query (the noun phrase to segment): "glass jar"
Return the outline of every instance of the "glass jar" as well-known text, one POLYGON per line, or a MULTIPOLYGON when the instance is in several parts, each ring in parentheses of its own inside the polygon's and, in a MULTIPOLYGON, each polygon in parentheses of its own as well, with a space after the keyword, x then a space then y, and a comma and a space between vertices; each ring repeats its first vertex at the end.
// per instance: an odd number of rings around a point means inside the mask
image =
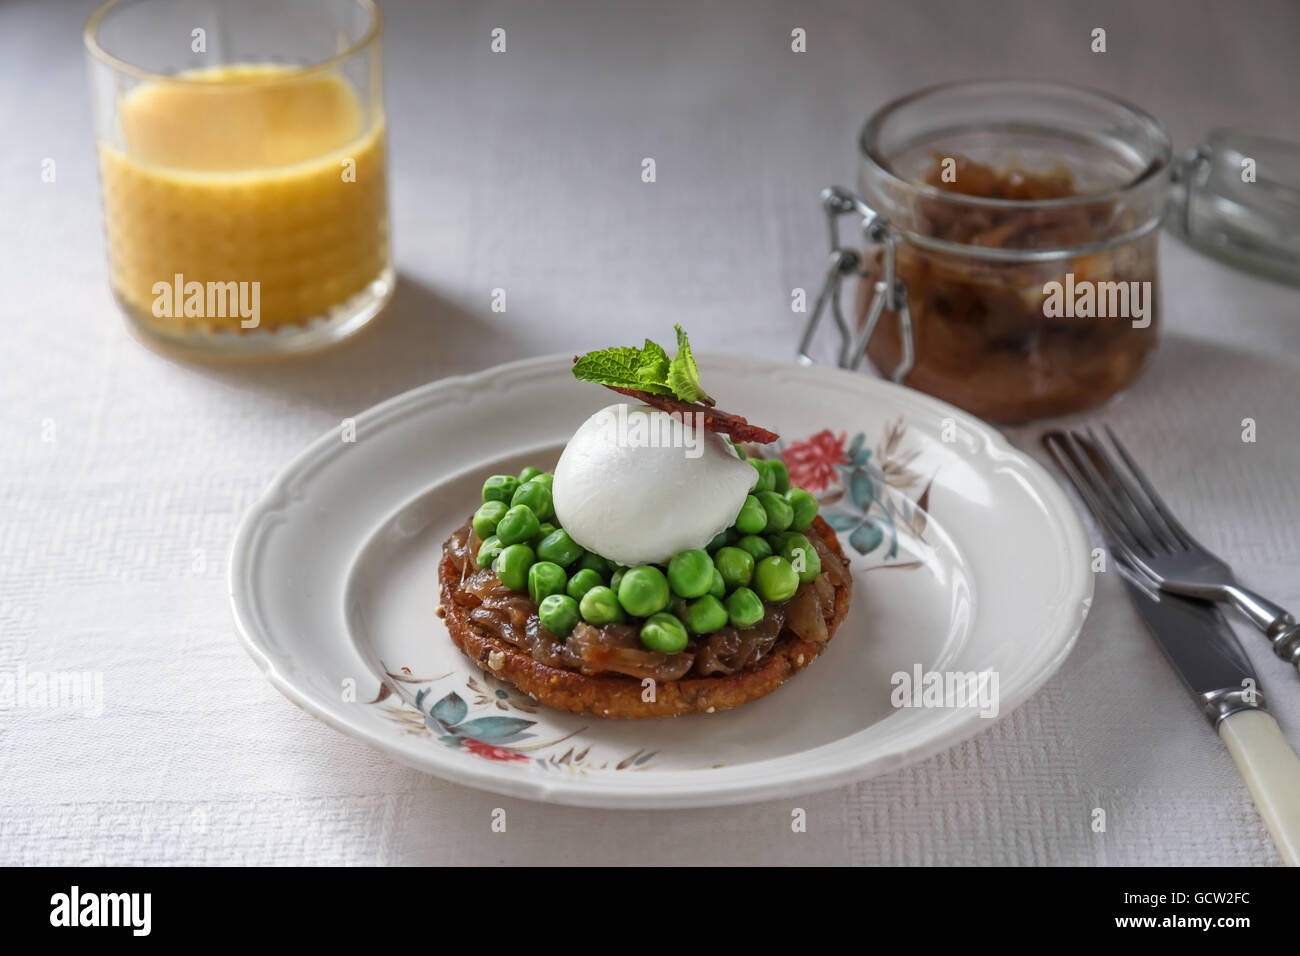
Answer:
POLYGON ((864 351, 876 367, 895 378, 993 421, 1009 423, 1071 413, 1102 403, 1135 381, 1156 343, 1160 324, 1156 250, 1170 182, 1170 140, 1156 119, 1107 95, 1048 82, 988 81, 934 86, 895 101, 872 115, 861 133, 859 196, 837 188, 823 194, 836 255, 801 351, 803 356, 819 313, 832 302, 843 333, 848 325, 838 313, 839 278, 858 272, 857 335, 843 335, 842 364, 857 365, 864 351), (844 214, 860 215, 867 249, 861 254, 839 247, 836 222, 844 214))
POLYGON ((334 342, 367 324, 390 298, 394 283, 389 246, 380 13, 372 0, 199 0, 110 0, 93 13, 86 28, 110 278, 114 295, 134 328, 150 340, 193 352, 250 354, 298 352, 334 342))

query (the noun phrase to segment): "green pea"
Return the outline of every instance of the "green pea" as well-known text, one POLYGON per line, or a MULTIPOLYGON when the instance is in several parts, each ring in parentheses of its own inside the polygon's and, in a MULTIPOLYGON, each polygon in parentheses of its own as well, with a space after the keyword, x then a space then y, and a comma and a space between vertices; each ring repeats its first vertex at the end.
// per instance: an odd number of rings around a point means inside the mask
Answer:
POLYGON ((739 587, 729 595, 725 603, 731 625, 739 630, 750 627, 762 620, 765 614, 765 609, 762 602, 754 591, 746 587, 739 587))
POLYGON ((542 474, 541 470, 532 466, 527 466, 519 472, 518 480, 521 484, 529 481, 538 475, 542 474))
POLYGON ((543 472, 530 479, 531 480, 536 481, 544 485, 548 491, 553 491, 554 474, 547 472, 543 472))
POLYGON ((651 650, 667 654, 680 653, 687 645, 689 638, 685 627, 677 617, 668 613, 659 612, 651 615, 643 625, 640 634, 642 643, 651 650))
POLYGON ((485 568, 492 564, 504 548, 497 535, 493 534, 483 540, 476 557, 477 564, 481 568, 485 568))
POLYGON ((580 619, 579 603, 570 595, 552 594, 543 599, 539 605, 538 616, 543 627, 557 637, 564 638, 570 634, 580 619))
POLYGON ((567 582, 567 576, 562 568, 553 562, 540 559, 529 568, 527 582, 530 596, 535 603, 540 604, 543 599, 553 594, 564 593, 567 582))
POLYGON ((482 488, 482 500, 485 502, 493 500, 501 501, 508 504, 519 486, 519 482, 517 478, 507 475, 493 475, 486 479, 482 488))
POLYGON ((714 556, 714 563, 728 589, 748 585, 752 577, 755 562, 749 552, 738 547, 728 546, 720 549, 714 556))
POLYGON ((779 539, 781 547, 774 549, 776 553, 790 560, 788 552, 793 549, 804 548, 812 550, 812 545, 806 535, 795 531, 787 531, 769 536, 774 542, 779 539))
POLYGON ((768 554, 781 554, 784 548, 790 532, 776 532, 762 536, 769 549, 768 554))
POLYGON ((785 498, 792 508, 793 519, 790 527, 796 531, 805 531, 811 524, 818 514, 819 503, 815 496, 801 488, 794 487, 789 489, 785 494, 785 498))
POLYGON ((706 550, 711 554, 720 548, 728 544, 730 540, 728 532, 725 528, 724 530, 715 535, 706 546, 706 550))
POLYGON ((738 457, 742 459, 742 460, 747 459, 747 455, 743 445, 729 439, 728 440, 735 451, 738 457))
POLYGON ((713 596, 720 599, 726 594, 726 584, 720 572, 715 565, 712 572, 712 579, 710 588, 708 593, 713 596))
POLYGON ((583 549, 575 542, 567 532, 562 529, 556 529, 543 538, 537 547, 537 552, 540 558, 553 562, 562 567, 567 567, 577 561, 583 553, 583 549))
POLYGON ((503 502, 498 500, 492 500, 483 503, 476 511, 472 519, 472 526, 476 535, 482 540, 484 540, 495 533, 497 525, 508 509, 507 505, 503 502))
POLYGON ((548 522, 539 522, 538 539, 539 540, 548 536, 555 531, 558 530, 555 524, 548 522))
POLYGON ((781 495, 773 491, 762 491, 756 496, 767 514, 767 523, 765 529, 768 533, 787 530, 793 519, 793 511, 789 502, 781 495))
POLYGON ((609 573, 609 566, 605 559, 593 552, 588 551, 584 551, 577 561, 577 570, 591 570, 597 572, 603 577, 609 573))
POLYGON ((799 577, 789 560, 775 555, 763 559, 756 566, 754 574, 755 591, 766 601, 778 602, 787 600, 793 596, 799 585, 799 577))
POLYGON ((576 571, 570 578, 566 587, 566 593, 576 601, 580 601, 585 594, 592 589, 604 585, 604 580, 600 573, 590 568, 584 568, 576 571))
POLYGON ((790 489, 790 479, 787 467, 782 459, 769 459, 768 469, 772 472, 774 484, 773 490, 782 495, 790 489))
POLYGON ((526 505, 537 515, 540 520, 549 520, 554 514, 550 487, 534 479, 519 485, 512 497, 510 502, 512 506, 521 505, 526 505))
POLYGON ((613 571, 611 575, 609 584, 610 588, 617 593, 618 589, 625 574, 628 569, 623 566, 617 566, 613 571))
POLYGON ((736 543, 737 547, 749 553, 753 559, 757 561, 774 553, 770 544, 758 534, 742 536, 736 543))
POLYGON ((716 569, 710 556, 705 550, 693 549, 679 552, 672 557, 668 565, 667 580, 673 592, 685 598, 697 598, 707 593, 712 583, 712 572, 716 569))
POLYGON ((517 505, 509 508, 497 525, 496 533, 504 545, 509 545, 530 541, 537 536, 540 526, 535 514, 527 505, 517 505))
POLYGON ((670 597, 669 583, 662 571, 652 565, 641 565, 627 569, 619 583, 617 593, 619 602, 628 613, 634 616, 647 617, 663 610, 668 604, 670 597))
POLYGON ((801 583, 811 583, 821 573, 821 563, 819 554, 806 536, 798 533, 787 533, 780 555, 791 563, 797 574, 801 583))
POLYGON ((767 513, 763 506, 755 495, 751 494, 746 497, 742 507, 734 522, 736 528, 744 534, 756 534, 761 532, 765 529, 767 522, 767 513))
POLYGON ((624 611, 613 590, 604 586, 598 586, 587 591, 579 601, 579 610, 584 621, 597 627, 616 622, 622 622, 625 618, 624 611))
POLYGON ((719 598, 711 594, 707 594, 691 602, 688 607, 686 621, 691 631, 697 634, 706 634, 711 633, 727 625, 729 621, 729 615, 726 607, 719 598))
POLYGON ((757 483, 752 493, 756 495, 760 492, 769 491, 773 490, 775 482, 775 477, 770 469, 766 460, 760 459, 749 459, 749 464, 757 471, 759 478, 757 483))
POLYGON ((526 590, 528 585, 528 572, 534 561, 535 555, 532 548, 525 544, 515 543, 504 548, 496 558, 493 566, 503 585, 512 590, 526 590))

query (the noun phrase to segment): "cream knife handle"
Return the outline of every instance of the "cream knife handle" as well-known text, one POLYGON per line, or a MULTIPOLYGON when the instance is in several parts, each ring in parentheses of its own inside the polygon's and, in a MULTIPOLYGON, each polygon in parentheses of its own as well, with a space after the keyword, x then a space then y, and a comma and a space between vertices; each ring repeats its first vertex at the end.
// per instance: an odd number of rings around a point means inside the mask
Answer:
POLYGON ((1263 710, 1243 710, 1231 715, 1220 723, 1218 729, 1252 795, 1256 806, 1283 860, 1289 865, 1300 865, 1300 759, 1287 742, 1273 716, 1263 710))

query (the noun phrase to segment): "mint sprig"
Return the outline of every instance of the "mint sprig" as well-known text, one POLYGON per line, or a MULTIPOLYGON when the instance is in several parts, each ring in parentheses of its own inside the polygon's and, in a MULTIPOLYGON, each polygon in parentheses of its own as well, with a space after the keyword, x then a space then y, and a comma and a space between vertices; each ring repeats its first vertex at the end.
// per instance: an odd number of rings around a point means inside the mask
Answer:
POLYGON ((599 384, 643 391, 658 395, 672 395, 683 401, 714 405, 713 399, 701 388, 698 367, 693 356, 686 333, 676 324, 677 354, 670 360, 666 351, 656 343, 646 338, 643 347, 616 347, 587 353, 576 360, 572 370, 578 380, 599 384))

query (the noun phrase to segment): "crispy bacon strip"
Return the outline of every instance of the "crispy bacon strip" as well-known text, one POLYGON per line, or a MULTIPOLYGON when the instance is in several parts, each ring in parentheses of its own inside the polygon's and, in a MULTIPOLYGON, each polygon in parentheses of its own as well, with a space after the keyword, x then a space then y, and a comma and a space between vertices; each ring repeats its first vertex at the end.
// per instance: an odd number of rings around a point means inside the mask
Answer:
POLYGON ((735 442, 771 443, 780 437, 777 433, 750 423, 743 417, 725 412, 703 404, 686 402, 671 396, 658 395, 643 391, 628 388, 606 385, 609 389, 642 402, 652 407, 672 413, 683 413, 688 415, 703 414, 705 427, 709 430, 727 435, 735 442))

